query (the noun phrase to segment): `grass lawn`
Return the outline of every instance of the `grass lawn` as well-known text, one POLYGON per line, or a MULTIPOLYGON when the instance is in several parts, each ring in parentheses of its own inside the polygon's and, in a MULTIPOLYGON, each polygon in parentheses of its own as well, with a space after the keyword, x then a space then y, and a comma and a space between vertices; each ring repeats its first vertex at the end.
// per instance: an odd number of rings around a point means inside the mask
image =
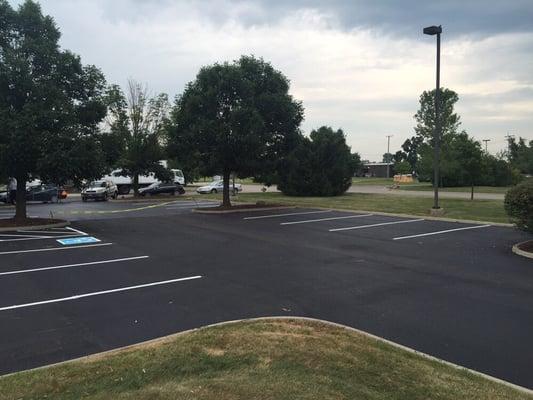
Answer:
POLYGON ((369 399, 406 400, 429 399, 492 399, 532 399, 533 397, 475 375, 463 370, 459 370, 405 351, 354 332, 316 322, 296 320, 263 320, 237 323, 219 327, 213 327, 173 337, 158 343, 118 352, 108 355, 0 378, 0 399, 53 399, 58 400, 99 399, 133 399, 138 400, 159 399, 212 399, 216 400, 235 399, 369 399))
MULTIPOLYGON (((488 193, 505 194, 512 186, 499 187, 485 186, 474 186, 474 197, 476 193, 488 193)), ((400 185, 400 190, 417 191, 432 191, 433 189, 431 183, 427 183, 408 184, 400 185)), ((443 188, 439 188, 439 191, 446 192, 471 192, 471 187, 447 187, 443 188)))
MULTIPOLYGON (((262 201, 279 203, 290 205, 309 207, 319 207, 343 209, 372 211, 396 213, 427 216, 433 204, 433 199, 407 196, 358 193, 347 193, 343 195, 334 197, 291 197, 275 192, 267 192, 265 193, 241 193, 236 197, 232 197, 232 200, 247 201, 251 202, 262 201)), ((441 199, 441 205, 445 210, 445 217, 450 218, 507 223, 509 221, 503 207, 503 201, 497 200, 476 200, 472 201, 464 199, 441 199)), ((205 195, 210 197, 220 199, 221 195, 205 195)))

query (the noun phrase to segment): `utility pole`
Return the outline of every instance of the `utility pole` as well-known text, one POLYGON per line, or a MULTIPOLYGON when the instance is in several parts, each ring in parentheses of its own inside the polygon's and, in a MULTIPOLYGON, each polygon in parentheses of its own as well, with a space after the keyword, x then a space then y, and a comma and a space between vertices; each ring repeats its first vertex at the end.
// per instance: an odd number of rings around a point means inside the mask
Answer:
POLYGON ((492 140, 490 139, 484 139, 482 140, 485 144, 485 152, 488 153, 488 142, 492 140))
MULTIPOLYGON (((387 157, 389 157, 390 153, 390 138, 394 136, 392 135, 387 135, 387 157)), ((390 162, 391 160, 389 158, 385 161, 387 161, 387 178, 390 178, 390 162)))

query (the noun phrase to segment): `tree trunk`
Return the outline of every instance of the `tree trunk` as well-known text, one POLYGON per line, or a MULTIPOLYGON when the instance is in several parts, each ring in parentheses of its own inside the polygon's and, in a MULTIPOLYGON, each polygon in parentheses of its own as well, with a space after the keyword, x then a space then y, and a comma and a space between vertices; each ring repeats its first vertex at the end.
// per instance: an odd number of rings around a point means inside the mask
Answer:
POLYGON ((25 177, 17 177, 16 205, 16 209, 15 220, 19 221, 23 221, 27 219, 26 200, 26 181, 25 177))
POLYGON ((134 197, 138 197, 139 195, 139 175, 138 173, 134 173, 133 176, 133 183, 134 197))
POLYGON ((474 200, 474 186, 472 183, 471 190, 471 198, 469 199, 474 200))
POLYGON ((224 171, 223 176, 223 201, 222 206, 225 207, 231 207, 230 196, 229 183, 230 185, 230 172, 228 171, 224 171))

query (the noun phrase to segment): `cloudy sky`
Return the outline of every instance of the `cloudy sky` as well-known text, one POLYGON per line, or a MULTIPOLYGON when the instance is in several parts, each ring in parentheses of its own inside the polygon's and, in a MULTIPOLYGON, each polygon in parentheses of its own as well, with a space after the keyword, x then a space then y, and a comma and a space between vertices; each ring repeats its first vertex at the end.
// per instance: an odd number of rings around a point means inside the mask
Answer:
MULTIPOLYGON (((422 27, 435 24, 443 25, 442 66, 442 85, 457 91, 461 97, 456 109, 461 116, 464 129, 478 139, 490 139, 488 150, 495 153, 505 147, 505 134, 510 133, 533 140, 533 0, 456 0, 428 1, 363 0, 295 1, 269 0, 244 1, 112 0, 41 0, 43 11, 53 16, 62 32, 62 46, 80 54, 84 62, 98 65, 104 72, 109 82, 124 85, 129 77, 147 83, 154 92, 166 92, 172 97, 182 91, 186 83, 193 80, 199 68, 204 65, 238 58, 242 54, 253 54, 269 61, 291 79, 291 94, 305 106, 304 133, 325 124, 346 131, 348 143, 366 159, 379 161, 386 150, 386 135, 392 134, 391 151, 395 152, 412 133, 420 92, 434 87, 435 38, 422 35, 422 27)), ((14 6, 22 1, 9 0, 14 6)))

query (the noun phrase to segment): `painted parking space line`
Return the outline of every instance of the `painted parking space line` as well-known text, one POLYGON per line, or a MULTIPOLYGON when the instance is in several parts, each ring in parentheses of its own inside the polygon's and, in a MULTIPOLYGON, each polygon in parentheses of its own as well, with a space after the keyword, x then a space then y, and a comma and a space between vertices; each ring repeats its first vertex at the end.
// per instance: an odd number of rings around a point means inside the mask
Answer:
POLYGON ((338 217, 334 217, 317 219, 309 220, 297 221, 280 223, 280 225, 292 225, 297 224, 312 223, 326 221, 345 219, 359 218, 372 216, 375 214, 361 214, 359 215, 354 215, 338 217))
POLYGON ((351 227, 347 227, 341 228, 330 229, 329 232, 345 231, 350 230, 362 229, 376 227, 390 225, 408 223, 423 221, 425 220, 423 219, 414 219, 410 220, 406 220, 389 222, 372 224, 367 225, 363 225, 351 227))
POLYGON ((19 270, 0 272, 0 276, 8 275, 12 275, 37 272, 59 269, 71 268, 78 267, 96 265, 115 263, 144 259, 149 258, 149 256, 138 256, 134 257, 122 258, 114 259, 97 261, 71 264, 60 265, 45 267, 34 268, 19 270))
POLYGON ((113 245, 113 243, 108 242, 106 243, 102 243, 86 245, 82 245, 71 247, 60 247, 42 248, 34 249, 20 250, 8 251, 0 252, 0 255, 6 255, 15 254, 28 253, 41 252, 52 251, 67 250, 87 248, 93 247, 108 246, 113 245))
POLYGON ((164 285, 191 280, 201 279, 203 276, 192 276, 190 277, 178 278, 169 280, 153 282, 149 283, 126 287, 117 288, 95 292, 87 293, 61 298, 52 299, 29 303, 0 307, 0 312, 10 310, 31 307, 48 304, 62 302, 77 300, 84 298, 114 293, 127 291, 149 287, 164 285))
POLYGON ((243 220, 251 220, 268 218, 285 217, 285 216, 300 215, 310 214, 327 213, 334 211, 332 210, 322 210, 320 211, 300 212, 293 213, 277 214, 266 215, 249 217, 244 217, 243 220))
POLYGON ((436 235, 459 231, 475 229, 478 229, 490 227, 492 225, 476 225, 478 226, 474 226, 459 228, 452 229, 440 231, 425 233, 413 235, 398 237, 393 238, 393 240, 401 240, 420 237, 436 235))

